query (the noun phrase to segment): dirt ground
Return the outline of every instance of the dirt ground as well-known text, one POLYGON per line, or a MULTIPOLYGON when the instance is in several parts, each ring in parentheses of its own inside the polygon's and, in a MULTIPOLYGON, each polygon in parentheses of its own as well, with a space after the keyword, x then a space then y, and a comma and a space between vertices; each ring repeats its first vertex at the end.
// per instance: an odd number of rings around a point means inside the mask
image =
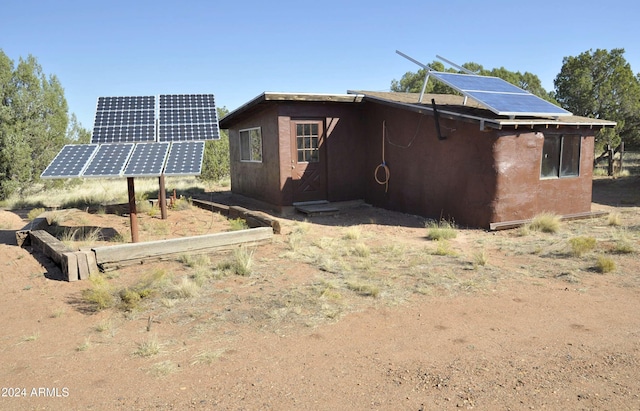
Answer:
MULTIPOLYGON (((128 288, 151 276, 170 278, 168 284, 130 311, 117 306, 98 310, 85 300, 91 281, 59 282, 55 265, 15 244, 15 231, 26 225, 26 211, 0 211, 0 284, 4 293, 0 302, 0 410, 66 410, 73 409, 174 410, 193 409, 232 410, 435 410, 458 409, 505 410, 553 409, 558 410, 640 410, 640 178, 595 181, 593 209, 617 214, 619 226, 604 217, 562 223, 559 233, 552 234, 514 230, 494 232, 458 228, 456 237, 444 242, 428 241, 424 219, 363 206, 343 210, 339 215, 304 218, 297 215, 280 218, 284 231, 269 244, 254 248, 251 275, 236 275, 227 271, 233 252, 212 254, 198 264, 186 257, 178 261, 148 262, 103 274, 114 291, 128 288), (578 256, 569 252, 569 239, 579 236, 596 238, 595 249, 578 256), (602 274, 594 268, 598 256, 614 260, 615 270, 602 274), (176 289, 191 279, 200 279, 195 293, 177 296, 176 289)), ((153 213, 140 215, 142 241, 230 230, 227 219, 193 207, 183 211, 170 211, 166 222, 153 213)), ((102 227, 104 236, 128 239, 127 215, 76 211, 57 224, 68 227, 102 227)))

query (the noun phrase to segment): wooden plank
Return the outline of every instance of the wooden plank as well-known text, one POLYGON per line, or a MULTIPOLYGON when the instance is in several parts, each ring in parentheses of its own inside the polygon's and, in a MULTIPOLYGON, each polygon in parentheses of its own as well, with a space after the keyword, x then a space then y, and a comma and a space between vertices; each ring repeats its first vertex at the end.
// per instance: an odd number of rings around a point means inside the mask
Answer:
POLYGON ((49 226, 49 223, 47 219, 47 213, 45 212, 30 222, 20 230, 16 231, 16 241, 18 246, 22 247, 31 245, 29 236, 29 232, 37 230, 43 230, 49 226))
POLYGON ((229 206, 222 204, 197 199, 193 199, 192 204, 200 208, 208 210, 213 212, 217 212, 227 217, 229 213, 229 206))
POLYGON ((243 218, 244 214, 245 216, 248 211, 250 211, 245 208, 238 206, 230 206, 229 209, 228 218, 231 219, 243 218))
POLYGON ((72 252, 67 253, 63 253, 62 258, 63 256, 61 267, 64 276, 66 280, 70 282, 79 280, 78 269, 78 263, 76 254, 72 252))
MULTIPOLYGON (((186 253, 182 252, 178 252, 176 253, 169 253, 158 256, 141 259, 136 259, 102 263, 99 267, 102 272, 116 270, 125 267, 135 265, 140 265, 146 262, 163 261, 175 260, 186 253)), ((218 253, 222 253, 234 250, 241 246, 248 247, 256 247, 272 240, 268 239, 266 240, 262 240, 243 243, 241 245, 237 244, 217 247, 210 249, 206 249, 190 252, 188 254, 208 254, 213 252, 218 253)))
POLYGON ((263 227, 271 227, 275 234, 280 234, 281 230, 280 223, 266 214, 256 211, 249 210, 245 208, 237 206, 230 206, 228 218, 233 219, 240 218, 245 220, 250 228, 263 227))
POLYGON ((89 250, 90 251, 83 251, 86 253, 89 269, 89 276, 95 275, 99 273, 99 269, 97 265, 95 254, 93 251, 89 250))
MULTIPOLYGON (((524 220, 516 220, 504 222, 498 222, 490 223, 490 230, 494 231, 497 230, 510 229, 515 228, 531 223, 532 219, 528 219, 524 220)), ((569 214, 561 216, 560 217, 561 220, 566 221, 598 217, 609 214, 609 212, 603 211, 594 211, 592 212, 588 212, 569 214)))
POLYGON ((89 278, 89 270, 88 255, 84 252, 80 251, 75 253, 77 258, 78 276, 80 280, 84 280, 89 278))
POLYGON ((138 260, 152 258, 168 254, 175 254, 201 252, 226 246, 266 240, 270 240, 273 236, 273 229, 269 227, 261 227, 252 229, 190 237, 154 241, 142 243, 124 244, 93 248, 98 266, 101 266, 106 263, 131 260, 138 260))
POLYGON ((32 247, 45 255, 61 266, 63 261, 62 255, 63 253, 74 252, 59 240, 46 231, 42 230, 36 230, 29 233, 29 234, 32 247))

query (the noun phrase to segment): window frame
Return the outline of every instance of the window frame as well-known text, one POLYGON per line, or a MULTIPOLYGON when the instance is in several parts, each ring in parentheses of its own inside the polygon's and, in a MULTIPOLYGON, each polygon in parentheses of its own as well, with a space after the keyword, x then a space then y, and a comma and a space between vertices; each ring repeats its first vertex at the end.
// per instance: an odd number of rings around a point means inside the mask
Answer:
POLYGON ((581 161, 582 135, 574 133, 553 133, 551 134, 544 134, 544 139, 543 143, 540 167, 540 179, 548 179, 575 178, 580 176, 581 172, 581 161), (553 151, 545 151, 547 144, 552 138, 558 141, 552 147, 553 151), (574 153, 570 158, 564 158, 568 153, 574 153), (554 158, 546 161, 546 156, 552 155, 554 158), (577 140, 577 151, 576 149, 575 140, 577 140), (571 163, 568 168, 566 167, 567 163, 571 163))
POLYGON ((241 162, 252 163, 263 163, 263 139, 261 129, 261 127, 252 127, 239 130, 239 138, 240 160, 241 162), (257 152, 253 150, 252 143, 255 141, 251 138, 255 136, 254 132, 258 132, 259 141, 259 158, 254 158, 254 154, 257 152), (244 158, 245 150, 249 149, 248 150, 248 158, 244 158))
POLYGON ((304 120, 300 121, 296 121, 296 153, 297 163, 320 163, 320 145, 322 136, 321 131, 321 123, 316 120, 309 120, 307 121, 304 120), (302 126, 303 128, 302 134, 298 133, 298 128, 302 126), (308 134, 304 127, 308 126, 309 127, 308 134), (313 129, 315 126, 315 134, 313 129), (300 158, 301 154, 303 158, 300 158))

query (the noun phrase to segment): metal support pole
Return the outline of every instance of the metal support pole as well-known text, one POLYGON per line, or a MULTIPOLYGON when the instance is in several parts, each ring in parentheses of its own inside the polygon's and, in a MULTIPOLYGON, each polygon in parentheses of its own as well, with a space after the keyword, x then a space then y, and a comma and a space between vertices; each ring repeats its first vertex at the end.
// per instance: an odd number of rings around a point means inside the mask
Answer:
POLYGON ((159 178, 159 195, 158 193, 159 199, 159 204, 161 212, 161 219, 166 220, 167 218, 167 208, 166 199, 165 178, 163 173, 159 178))
POLYGON ((130 218, 130 226, 132 243, 136 243, 139 241, 138 230, 137 213, 135 197, 134 177, 127 177, 128 189, 129 210, 130 218))

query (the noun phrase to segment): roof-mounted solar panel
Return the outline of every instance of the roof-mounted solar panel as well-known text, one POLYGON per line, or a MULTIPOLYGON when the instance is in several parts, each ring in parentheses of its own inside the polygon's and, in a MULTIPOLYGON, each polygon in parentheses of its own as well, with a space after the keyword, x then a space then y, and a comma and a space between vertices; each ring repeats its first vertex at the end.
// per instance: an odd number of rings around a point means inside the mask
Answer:
POLYGON ((166 158, 170 147, 170 143, 167 142, 163 143, 140 143, 136 145, 122 176, 129 177, 156 177, 161 175, 163 170, 166 158))
POLYGON ((99 144, 155 141, 155 96, 139 96, 135 97, 99 97, 97 105, 94 126, 91 142, 99 144))
POLYGON ((218 120, 214 96, 213 94, 187 94, 183 95, 159 95, 159 122, 158 141, 193 141, 216 140, 220 138, 218 120))
POLYGON ((552 117, 568 116, 572 113, 557 106, 498 77, 430 71, 429 75, 446 84, 466 96, 475 100, 480 104, 496 114, 513 117, 518 116, 529 116, 552 117))
POLYGON ((164 172, 165 175, 182 175, 186 176, 193 175, 200 175, 202 170, 202 165, 204 154, 205 141, 190 141, 186 142, 172 142, 164 172))
POLYGON ((91 159, 99 146, 95 144, 78 144, 76 145, 65 145, 43 172, 40 177, 44 179, 76 178, 80 177, 90 159, 91 159))
POLYGON ((83 177, 112 178, 121 177, 134 148, 135 144, 131 143, 115 143, 113 144, 104 144, 100 145, 95 155, 89 162, 85 170, 82 175, 83 177))

